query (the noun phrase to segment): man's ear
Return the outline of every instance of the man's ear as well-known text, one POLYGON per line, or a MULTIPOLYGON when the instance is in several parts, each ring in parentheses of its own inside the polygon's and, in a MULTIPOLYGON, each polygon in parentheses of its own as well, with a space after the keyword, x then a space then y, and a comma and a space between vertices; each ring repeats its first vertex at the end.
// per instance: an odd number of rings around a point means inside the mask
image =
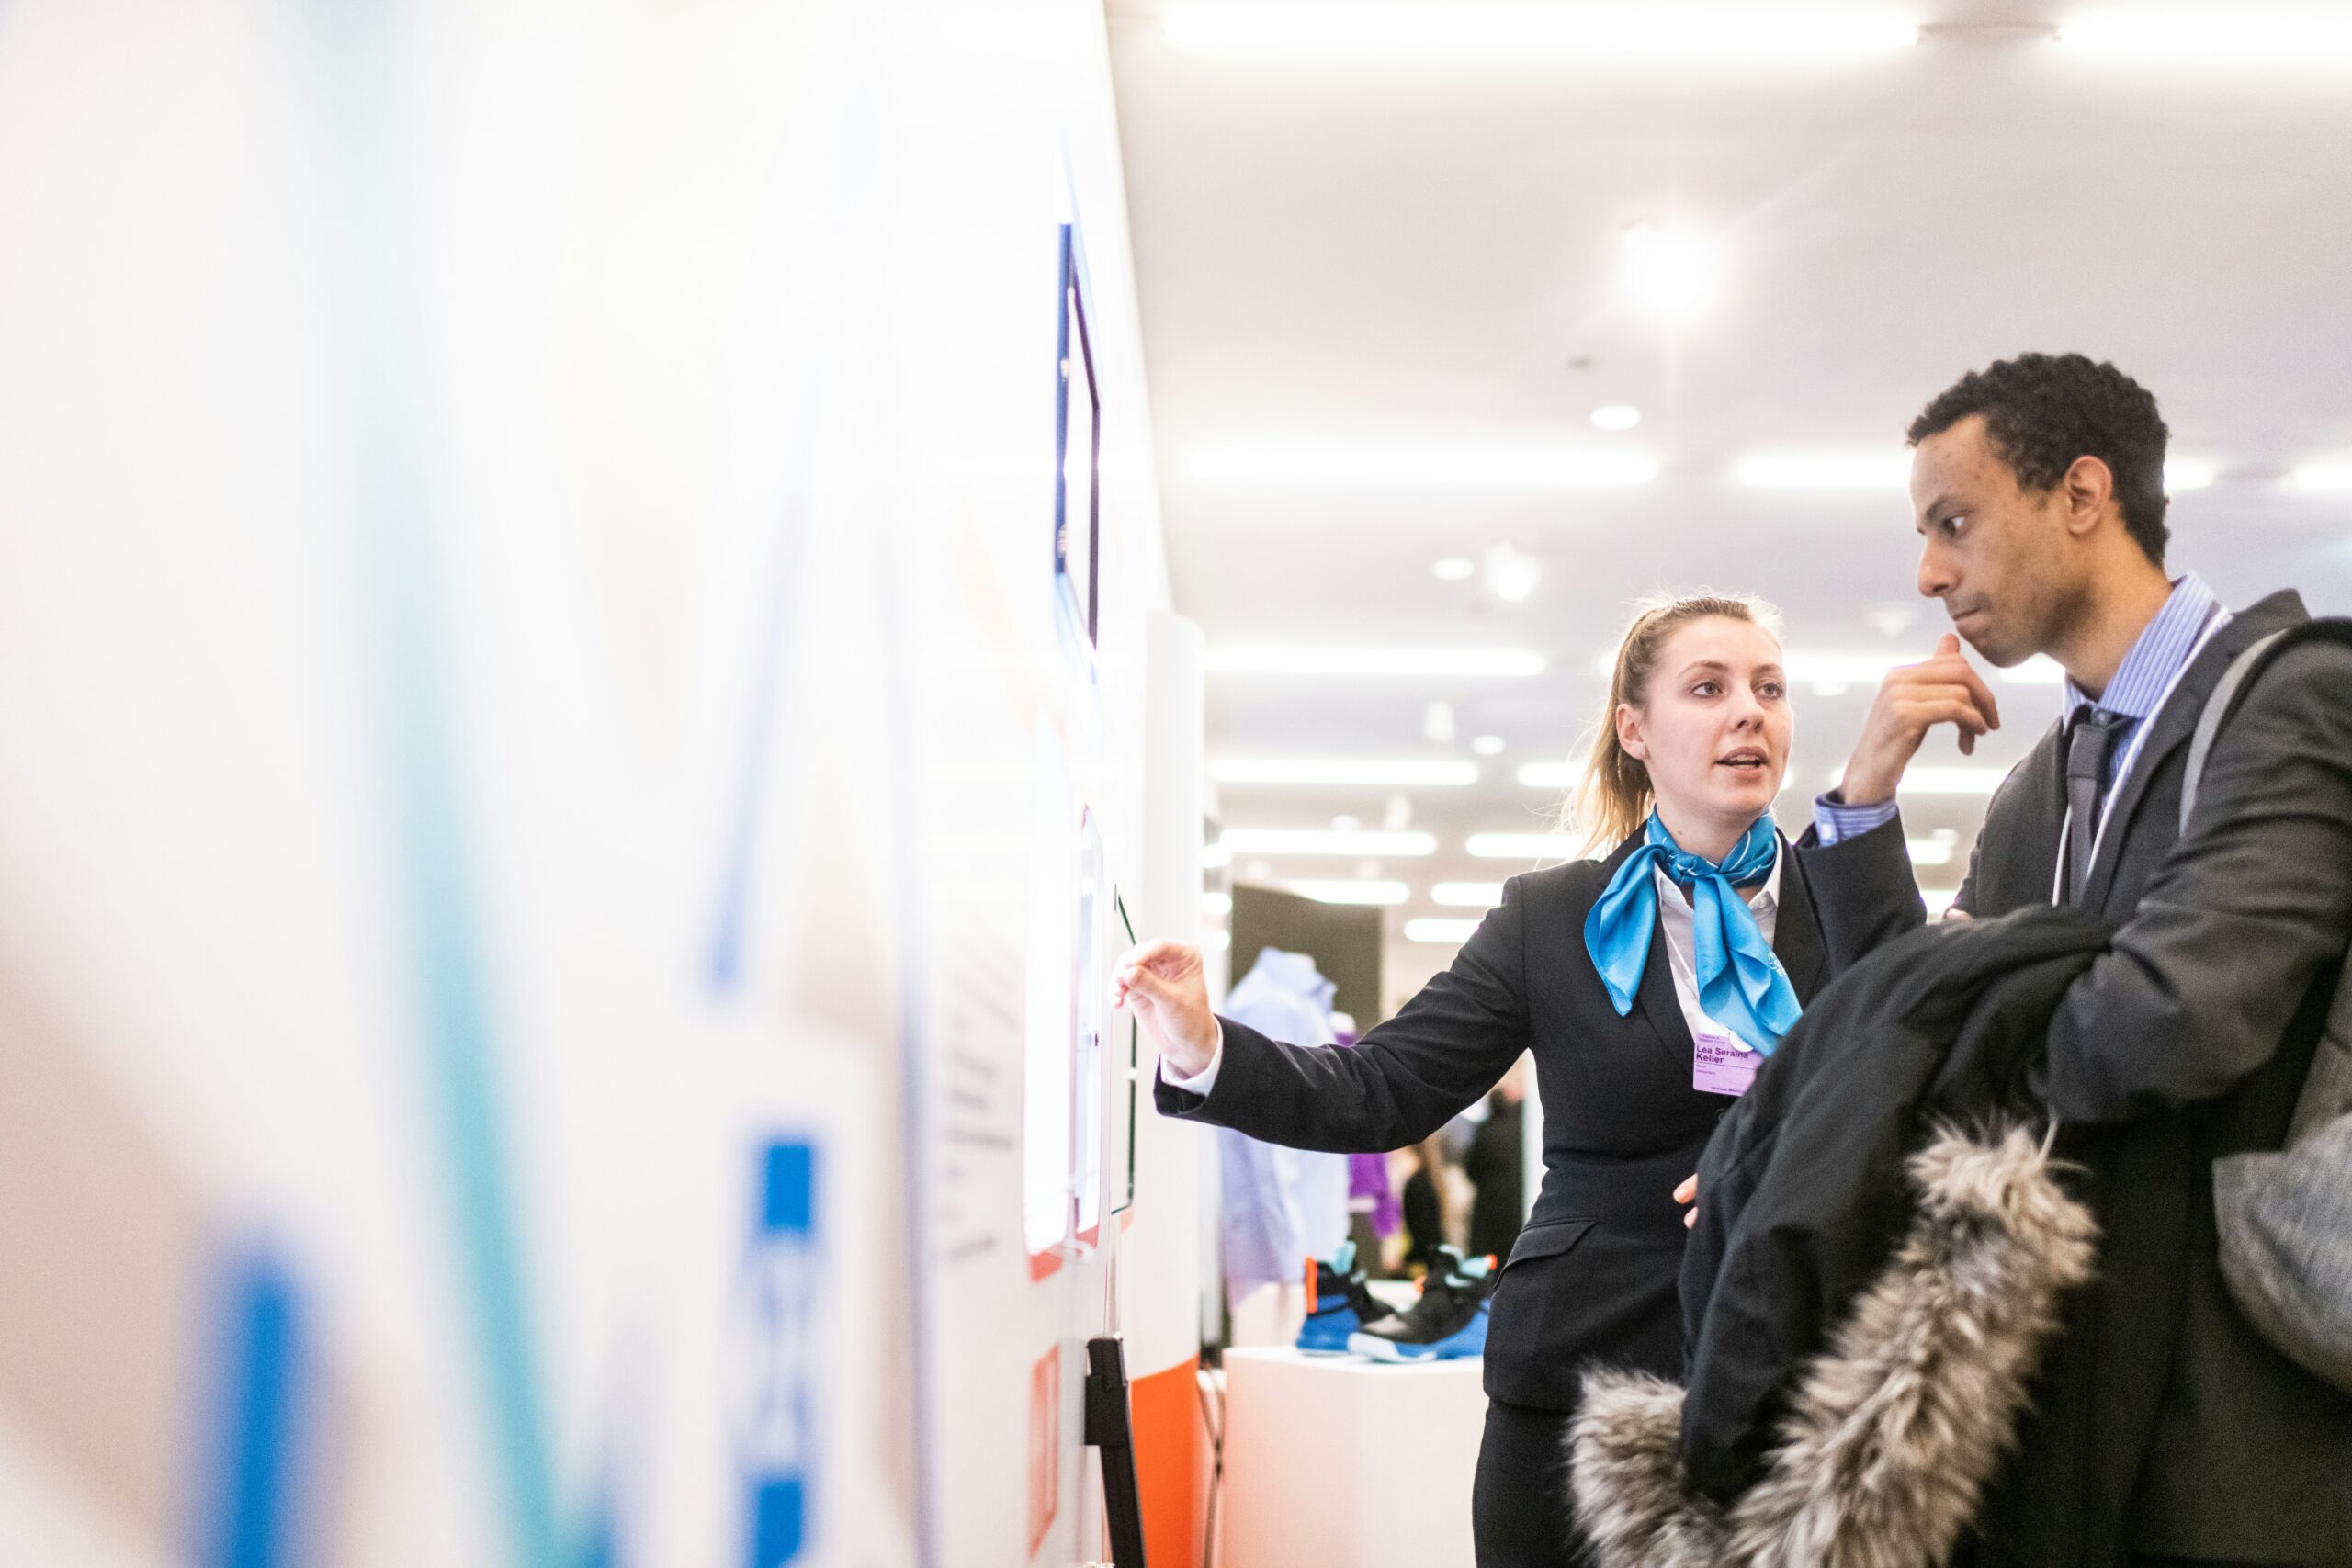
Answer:
POLYGON ((2114 500, 2114 482, 2112 471, 2103 459, 2086 455, 2075 458, 2061 479, 2059 489, 2065 505, 2069 531, 2078 536, 2088 534, 2096 527, 2114 500))
POLYGON ((1615 712, 1614 720, 1617 739, 1621 749, 1636 761, 1646 762, 1646 742, 1641 732, 1638 709, 1629 704, 1620 704, 1615 712))

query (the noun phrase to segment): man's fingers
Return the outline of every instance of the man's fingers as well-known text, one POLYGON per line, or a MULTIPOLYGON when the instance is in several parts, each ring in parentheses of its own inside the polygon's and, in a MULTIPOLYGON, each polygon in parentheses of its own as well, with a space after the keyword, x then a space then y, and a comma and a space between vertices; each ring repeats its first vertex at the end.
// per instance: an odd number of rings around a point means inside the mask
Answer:
POLYGON ((1961 642, 1956 633, 1947 631, 1939 637, 1935 654, 1939 657, 1959 655, 1961 651, 1961 642))
POLYGON ((1697 1178, 1695 1173, 1676 1187, 1673 1191, 1674 1201, 1680 1203, 1690 1203, 1696 1199, 1698 1186, 1697 1178))

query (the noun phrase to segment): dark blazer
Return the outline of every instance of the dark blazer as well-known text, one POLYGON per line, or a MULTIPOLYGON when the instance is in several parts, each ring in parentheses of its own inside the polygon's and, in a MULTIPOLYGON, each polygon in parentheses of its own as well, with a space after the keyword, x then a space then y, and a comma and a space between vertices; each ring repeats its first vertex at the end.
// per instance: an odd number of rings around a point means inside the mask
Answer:
MULTIPOLYGON (((1419 1142, 1487 1091, 1522 1051, 1532 1051, 1544 1118, 1545 1178, 1531 1215, 1505 1266, 1494 1302, 1484 1365, 1487 1393, 1508 1403, 1559 1411, 1574 1410, 1581 1370, 1597 1362, 1679 1377, 1683 1357, 1676 1279, 1687 1235, 1671 1190, 1690 1173, 1729 1098, 1693 1089, 1693 1043, 1675 995, 1665 939, 1656 930, 1634 1009, 1619 1018, 1584 947, 1585 916, 1638 839, 1630 839, 1605 861, 1578 862, 1515 877, 1447 969, 1351 1050, 1298 1049, 1225 1019, 1222 1066, 1207 1098, 1157 1082, 1160 1111, 1227 1125, 1264 1141, 1331 1151, 1385 1151, 1419 1142)), ((1774 944, 1800 999, 1809 998, 1850 955, 1826 945, 1804 861, 1785 845, 1774 944)), ((1853 914, 1839 925, 1868 930, 1886 918, 1853 914)))
MULTIPOLYGON (((2265 634, 2307 619, 2299 596, 2287 591, 2244 611, 2208 643, 2163 708, 2120 794, 2079 904, 2119 925, 2113 945, 2066 994, 2050 1027, 2044 1091, 2081 1163, 2104 1234, 2098 1282, 2075 1301, 2008 1475, 1985 1507, 1986 1561, 2112 1562, 2116 1551, 2264 1563, 2352 1563, 2352 1399, 2304 1373, 2261 1340, 2233 1308, 2219 1271, 2210 1166, 2216 1156, 2280 1145, 2352 928, 2352 650, 2328 644, 2289 649, 2253 685, 2212 750, 2188 838, 2177 831, 2187 745, 2203 705, 2232 657, 2265 634), (2096 1506, 2075 1548, 2055 1551, 2036 1476, 2083 1475, 2096 1506), (2005 1553, 2000 1541, 2040 1540, 2030 1554, 2005 1553)), ((2054 726, 1994 795, 1956 907, 1983 919, 2050 901, 2064 810, 2061 733, 2054 726)), ((1889 885, 1910 875, 1883 845, 1857 840, 1807 856, 1830 926, 1849 909, 1873 922, 1889 920, 1889 885)), ((1867 947, 1885 927, 1838 929, 1834 941, 1867 947)))

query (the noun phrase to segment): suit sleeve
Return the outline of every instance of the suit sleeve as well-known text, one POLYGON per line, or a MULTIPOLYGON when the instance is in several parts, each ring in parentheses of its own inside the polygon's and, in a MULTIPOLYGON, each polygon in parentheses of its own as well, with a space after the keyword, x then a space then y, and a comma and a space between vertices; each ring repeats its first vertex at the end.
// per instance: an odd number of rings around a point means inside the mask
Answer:
POLYGON ((1525 983, 1524 899, 1516 878, 1505 886, 1503 903, 1486 917, 1445 971, 1436 976, 1395 1017, 1373 1028, 1353 1048, 1304 1047, 1280 1043, 1229 1019, 1223 1020, 1223 1055, 1216 1079, 1205 1098, 1157 1082, 1155 1100, 1161 1113, 1228 1126, 1264 1142, 1331 1152, 1381 1152, 1419 1143, 1487 1092, 1530 1043, 1525 983))
POLYGON ((2287 649, 2259 676, 2214 743, 2188 832, 2165 859, 2111 947, 2067 993, 2052 1025, 2046 1070, 2050 1102, 2061 1118, 2080 1122, 2119 1122, 2219 1097, 2267 1062, 2314 980, 2342 958, 2352 922, 2352 649, 2312 643, 2287 649))
POLYGON ((1826 846, 1819 841, 1818 828, 1809 828, 1794 847, 1812 894, 1833 976, 1884 943, 1920 927, 1927 920, 1899 815, 1863 832, 1826 846))

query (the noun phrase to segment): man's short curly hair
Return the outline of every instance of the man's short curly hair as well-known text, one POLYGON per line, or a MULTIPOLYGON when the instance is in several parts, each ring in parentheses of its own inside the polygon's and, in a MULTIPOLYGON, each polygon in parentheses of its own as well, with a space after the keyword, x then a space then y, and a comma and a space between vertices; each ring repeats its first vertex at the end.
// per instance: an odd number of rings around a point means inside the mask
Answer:
POLYGON ((1974 414, 1984 414, 1992 448, 2012 468, 2021 486, 2037 491, 2053 489, 2078 457, 2094 456, 2109 467, 2127 530, 2153 563, 2162 566, 2168 536, 2164 471, 2168 433, 2154 396, 2114 365, 2075 354, 2025 353, 1969 373, 1931 400, 1908 428, 1907 440, 1914 446, 1974 414))

